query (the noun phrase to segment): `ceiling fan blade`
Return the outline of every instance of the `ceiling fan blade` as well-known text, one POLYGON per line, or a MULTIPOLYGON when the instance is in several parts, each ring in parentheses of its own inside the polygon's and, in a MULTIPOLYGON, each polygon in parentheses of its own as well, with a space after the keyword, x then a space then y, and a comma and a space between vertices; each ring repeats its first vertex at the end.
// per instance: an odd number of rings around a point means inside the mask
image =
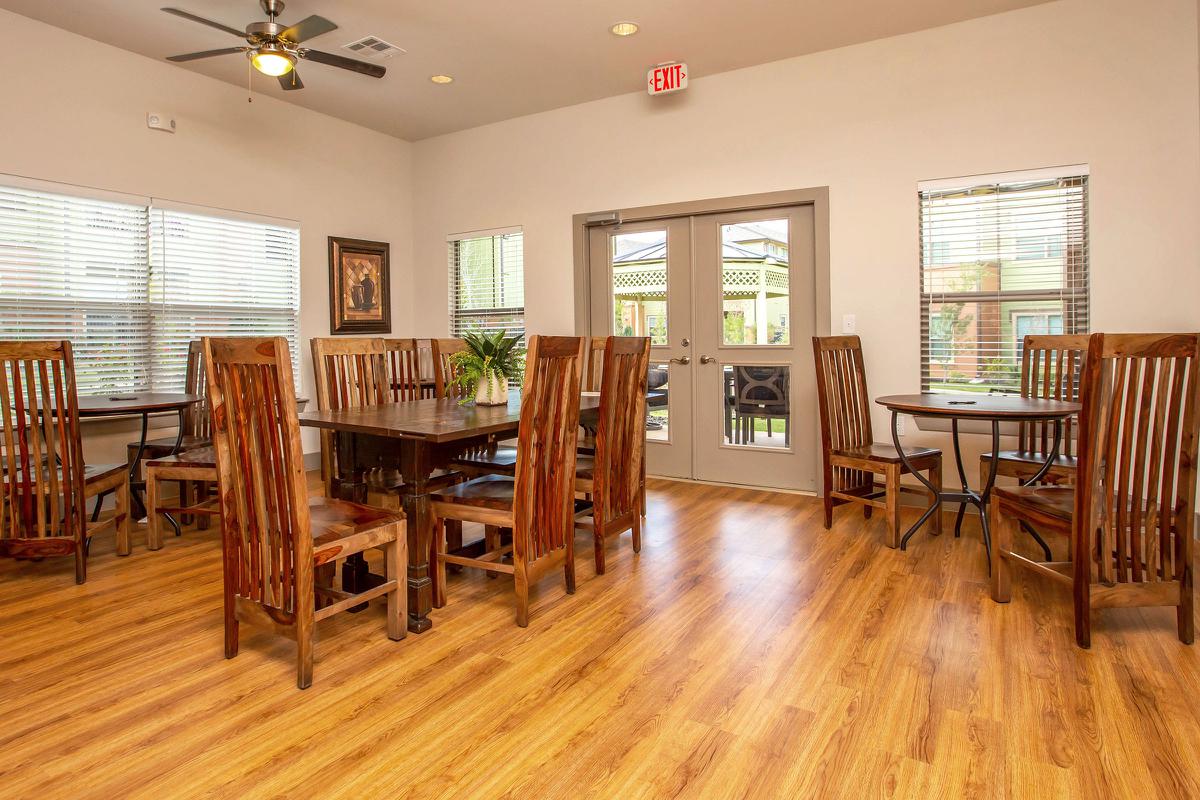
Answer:
POLYGON ((218 22, 207 19, 176 8, 164 7, 162 11, 226 32, 241 38, 245 38, 245 32, 231 27, 218 22))
POLYGON ((167 61, 178 62, 184 62, 206 58, 236 53, 244 52, 247 48, 243 47, 234 47, 198 52, 167 57, 167 61))
POLYGON ((302 58, 319 63, 353 71, 370 77, 381 78, 387 72, 384 67, 359 61, 338 55, 312 50, 300 50, 299 54, 302 58))
POLYGON ((338 28, 336 24, 327 19, 317 15, 312 15, 291 26, 278 35, 282 38, 295 43, 299 43, 332 31, 338 28))
POLYGON ((277 77, 282 88, 287 91, 303 89, 304 85, 297 71, 294 68, 286 74, 277 77))

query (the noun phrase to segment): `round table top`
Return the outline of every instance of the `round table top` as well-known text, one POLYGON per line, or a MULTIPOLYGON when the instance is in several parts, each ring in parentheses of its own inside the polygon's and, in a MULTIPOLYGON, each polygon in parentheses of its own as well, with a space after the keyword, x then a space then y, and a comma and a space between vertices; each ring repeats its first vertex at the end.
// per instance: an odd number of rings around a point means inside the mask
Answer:
POLYGON ((955 418, 1034 420, 1062 419, 1078 413, 1081 409, 1081 403, 1035 398, 1028 398, 1012 395, 959 393, 955 394, 926 392, 918 394, 880 396, 875 402, 892 410, 917 416, 955 418))
POLYGON ((78 399, 79 412, 81 417, 137 414, 164 411, 172 411, 203 401, 203 395, 186 393, 140 392, 127 392, 108 395, 81 395, 78 399))

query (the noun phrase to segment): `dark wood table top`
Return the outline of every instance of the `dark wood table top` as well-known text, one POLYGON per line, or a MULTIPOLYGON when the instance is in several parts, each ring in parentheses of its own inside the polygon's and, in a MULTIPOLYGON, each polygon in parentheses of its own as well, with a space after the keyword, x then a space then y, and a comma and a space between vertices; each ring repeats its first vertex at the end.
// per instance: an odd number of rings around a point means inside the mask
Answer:
POLYGON ((203 401, 203 396, 198 394, 180 393, 126 392, 107 395, 82 395, 77 399, 80 417, 87 417, 117 415, 126 415, 176 410, 203 401))
MULTIPOLYGON (((508 404, 503 406, 460 405, 456 399, 427 399, 331 411, 310 411, 299 414, 300 424, 304 426, 385 437, 419 439, 435 442, 445 442, 488 434, 516 431, 519 426, 521 399, 519 390, 510 390, 508 404)), ((599 397, 581 396, 580 413, 598 409, 599 397)))
POLYGON ((877 398, 875 402, 893 411, 927 417, 965 418, 995 420, 1047 420, 1067 418, 1081 411, 1081 403, 1020 397, 1013 395, 956 393, 927 393, 884 396, 877 398))

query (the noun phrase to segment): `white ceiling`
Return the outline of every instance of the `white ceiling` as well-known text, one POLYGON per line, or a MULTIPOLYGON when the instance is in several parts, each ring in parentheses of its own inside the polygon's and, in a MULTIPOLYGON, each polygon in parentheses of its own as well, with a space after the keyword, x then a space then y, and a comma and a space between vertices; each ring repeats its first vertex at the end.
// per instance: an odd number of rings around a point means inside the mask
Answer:
MULTIPOLYGON (((284 93, 273 79, 255 73, 253 89, 411 141, 536 112, 643 89, 646 68, 674 58, 687 61, 691 78, 918 30, 1046 2, 1042 0, 646 0, 440 0, 289 0, 280 21, 289 24, 316 12, 338 24, 340 29, 305 43, 315 49, 347 55, 341 46, 371 34, 408 50, 382 62, 389 73, 377 80, 314 63, 301 64, 305 89, 284 93), (620 20, 638 21, 641 33, 621 39, 608 32, 609 25, 620 20), (450 74, 456 81, 440 87, 428 81, 433 74, 450 74)), ((237 45, 239 41, 226 33, 161 12, 160 6, 173 6, 239 29, 265 18, 255 0, 0 0, 0 7, 152 58, 237 45)), ((248 73, 243 56, 230 55, 178 66, 245 87, 248 73)))

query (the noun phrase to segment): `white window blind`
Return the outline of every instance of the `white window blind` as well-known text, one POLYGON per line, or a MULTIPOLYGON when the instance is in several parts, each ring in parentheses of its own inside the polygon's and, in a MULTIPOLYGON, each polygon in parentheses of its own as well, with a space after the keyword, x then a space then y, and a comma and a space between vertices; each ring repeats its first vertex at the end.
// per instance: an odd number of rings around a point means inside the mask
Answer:
POLYGON ((204 336, 282 336, 288 340, 293 362, 293 373, 298 379, 299 231, 292 227, 155 208, 151 210, 151 262, 150 285, 153 389, 161 391, 182 390, 184 383, 188 342, 204 336))
POLYGON ((448 244, 449 266, 449 303, 451 336, 459 336, 466 331, 502 329, 524 336, 524 308, 523 234, 519 229, 496 232, 467 234, 450 238, 448 244))
POLYGON ((279 335, 288 339, 298 380, 299 230, 286 224, 152 207, 148 198, 112 199, 100 191, 93 197, 49 191, 22 185, 0 185, 0 339, 67 339, 72 342, 78 387, 81 394, 183 389, 188 341, 207 335, 279 335))
POLYGON ((72 342, 79 393, 92 394, 146 387, 148 380, 149 315, 146 278, 148 266, 147 207, 137 205, 0 186, 0 339, 68 339, 72 342))
POLYGON ((1073 174, 1012 176, 961 186, 922 186, 919 191, 920 212, 921 358, 922 390, 1018 392, 1022 339, 1029 334, 1088 333, 1088 177, 1085 169, 1076 168, 1073 174))

